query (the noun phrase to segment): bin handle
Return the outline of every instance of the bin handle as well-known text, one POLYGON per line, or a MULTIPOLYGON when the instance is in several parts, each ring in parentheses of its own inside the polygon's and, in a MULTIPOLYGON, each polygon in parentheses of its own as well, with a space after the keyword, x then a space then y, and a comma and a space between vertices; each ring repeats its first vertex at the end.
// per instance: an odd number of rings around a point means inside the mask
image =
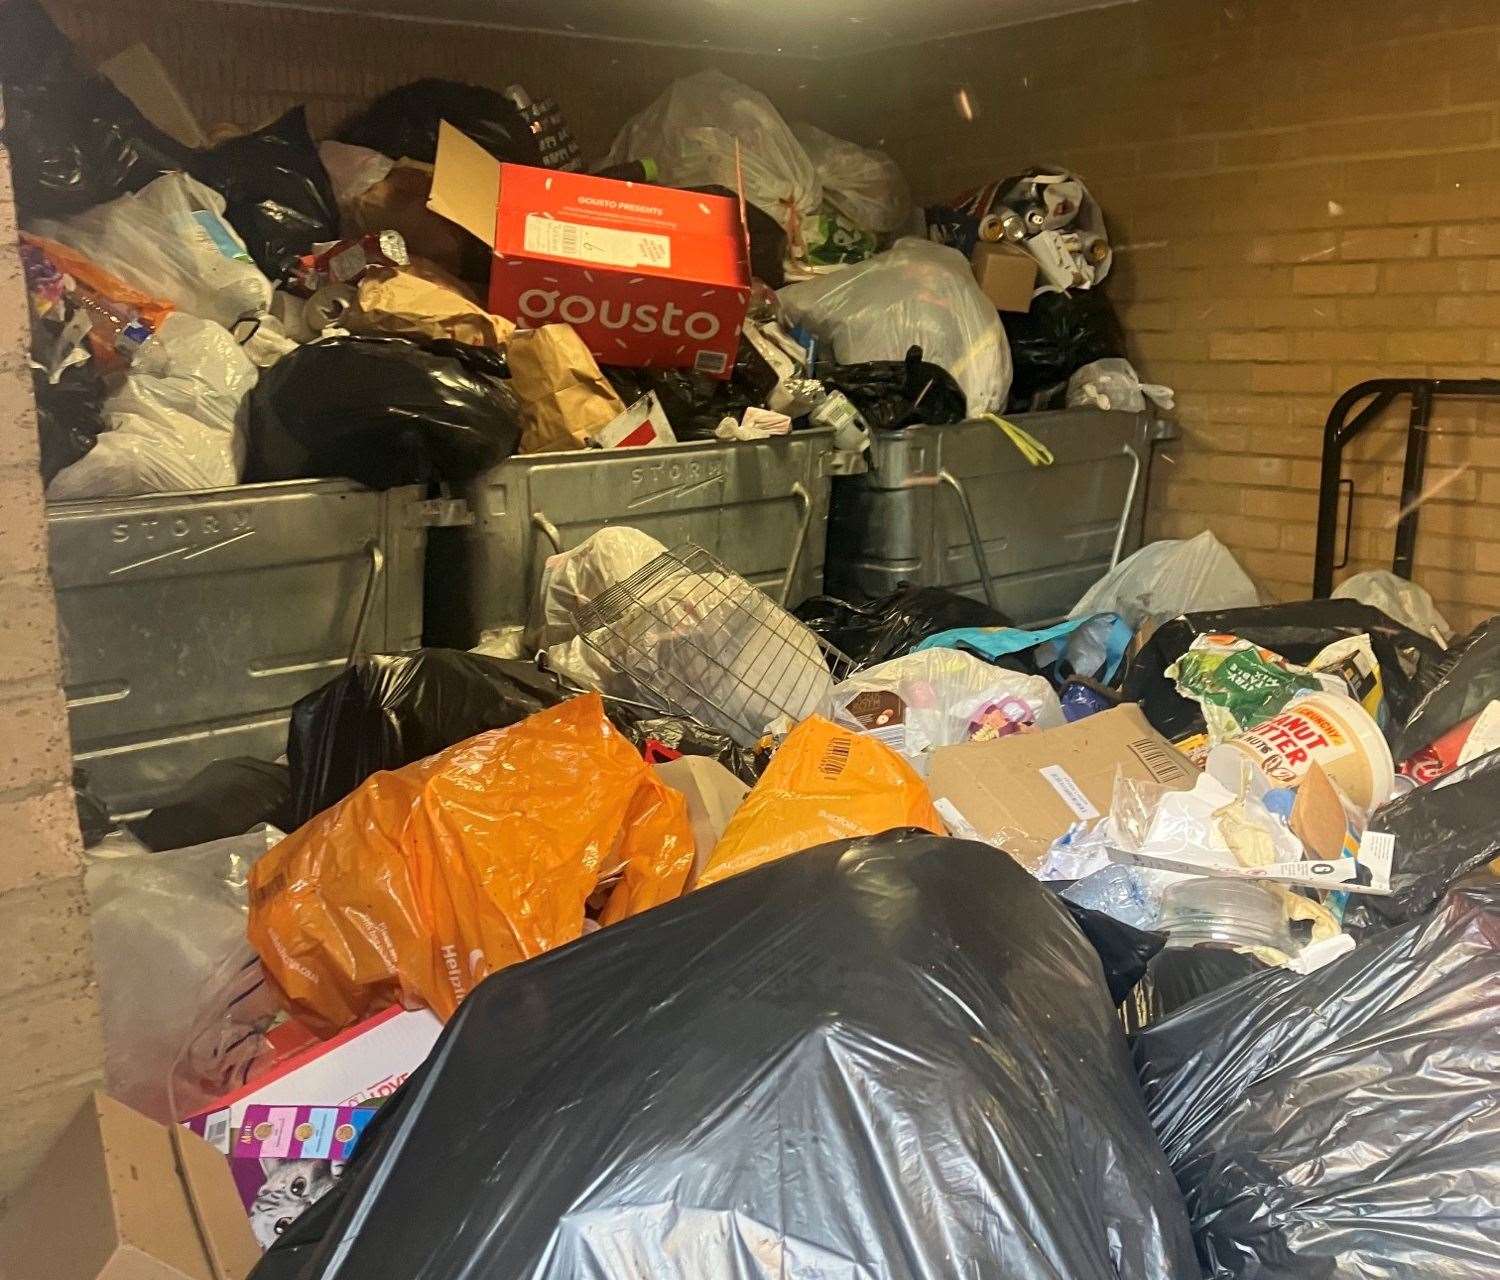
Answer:
POLYGON ((795 583, 812 525, 814 506, 810 491, 799 481, 793 483, 789 492, 801 505, 801 513, 797 533, 788 566, 778 597, 778 603, 784 608, 788 608, 791 592, 795 583))
MULTIPOLYGON (((532 513, 528 529, 539 531, 551 544, 555 552, 560 553, 563 549, 561 543, 561 534, 557 527, 541 510, 532 513)), ((524 570, 523 585, 528 593, 533 590, 530 584, 535 580, 539 581, 541 572, 532 573, 537 567, 535 563, 535 537, 527 537, 525 541, 523 566, 524 570)))
POLYGON ((1128 443, 1122 447, 1122 452, 1132 459, 1132 471, 1113 546, 1109 567, 1112 571, 1118 564, 1120 559, 1143 469, 1141 455, 1128 443))
POLYGON ((986 601, 990 608, 998 612, 989 566, 971 503, 962 482, 950 471, 943 469, 937 473, 936 482, 950 488, 957 498, 964 519, 986 601))
POLYGON ((561 553, 563 549, 560 531, 552 521, 541 510, 533 513, 531 520, 532 525, 542 533, 553 546, 554 552, 561 553))
POLYGON ((369 561, 369 571, 345 666, 353 666, 361 652, 365 633, 374 602, 376 586, 385 569, 385 553, 377 543, 369 542, 365 548, 369 561))

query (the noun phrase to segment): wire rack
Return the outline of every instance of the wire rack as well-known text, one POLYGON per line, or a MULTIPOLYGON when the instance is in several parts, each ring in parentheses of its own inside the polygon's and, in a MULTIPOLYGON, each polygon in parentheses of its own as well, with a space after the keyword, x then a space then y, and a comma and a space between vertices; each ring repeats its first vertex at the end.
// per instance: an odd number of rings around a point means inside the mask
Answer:
POLYGON ((665 552, 572 615, 582 641, 629 682, 637 697, 668 713, 685 714, 726 733, 742 746, 752 746, 781 715, 795 722, 820 709, 834 684, 852 671, 853 663, 702 547, 684 543, 665 552))

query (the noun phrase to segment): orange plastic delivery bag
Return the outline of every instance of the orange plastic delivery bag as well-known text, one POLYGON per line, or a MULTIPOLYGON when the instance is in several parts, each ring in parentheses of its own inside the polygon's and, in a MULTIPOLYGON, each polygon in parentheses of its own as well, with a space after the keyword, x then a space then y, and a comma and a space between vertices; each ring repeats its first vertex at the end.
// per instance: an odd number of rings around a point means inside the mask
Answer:
POLYGON ((607 721, 600 696, 591 694, 543 711, 509 728, 486 732, 398 770, 378 773, 269 851, 251 872, 248 934, 267 970, 295 1010, 318 1031, 332 1033, 394 1002, 429 1005, 446 1019, 477 983, 494 971, 580 937, 587 902, 603 882, 617 876, 599 919, 605 925, 679 895, 693 860, 693 838, 683 795, 663 785, 631 744, 607 721))
POLYGON ((940 835, 947 834, 924 782, 906 761, 878 740, 814 716, 793 729, 729 823, 697 881, 698 888, 829 841, 876 834, 899 827, 916 827, 940 835))

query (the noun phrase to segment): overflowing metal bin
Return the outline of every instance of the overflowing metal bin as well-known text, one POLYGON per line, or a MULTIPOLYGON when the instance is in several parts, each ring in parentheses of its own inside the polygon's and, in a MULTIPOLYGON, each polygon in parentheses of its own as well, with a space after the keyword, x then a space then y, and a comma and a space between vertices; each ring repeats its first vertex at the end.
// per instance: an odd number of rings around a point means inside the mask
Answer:
POLYGON ((606 525, 633 525, 668 546, 691 542, 707 550, 779 601, 794 603, 821 590, 830 488, 831 431, 820 428, 755 442, 690 442, 645 448, 539 454, 510 458, 454 492, 468 504, 470 523, 433 530, 428 560, 426 632, 429 643, 470 647, 485 633, 513 632, 524 626, 547 555, 572 547, 606 525))
POLYGON ((1051 451, 1051 465, 1032 465, 995 421, 979 420, 877 433, 868 474, 835 479, 829 521, 827 590, 849 599, 883 596, 904 584, 939 586, 989 602, 1017 623, 1033 623, 1064 615, 1091 583, 1141 544, 1150 460, 1156 443, 1175 437, 1175 426, 1148 414, 1077 409, 1011 416, 1011 420, 1051 451))
POLYGON ((251 485, 221 490, 53 504, 47 519, 75 762, 87 771, 91 785, 118 815, 149 808, 171 788, 214 760, 241 754, 274 760, 284 752, 289 711, 296 699, 325 682, 358 651, 410 650, 421 644, 422 570, 427 533, 419 488, 372 492, 346 480, 251 485))

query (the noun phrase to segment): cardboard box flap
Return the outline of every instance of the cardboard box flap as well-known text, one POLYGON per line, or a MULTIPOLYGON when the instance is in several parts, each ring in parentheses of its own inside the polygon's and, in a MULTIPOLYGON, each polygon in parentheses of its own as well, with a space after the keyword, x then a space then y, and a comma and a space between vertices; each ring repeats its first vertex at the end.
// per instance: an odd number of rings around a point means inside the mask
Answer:
POLYGON ((248 1275, 259 1260, 261 1252, 256 1242, 233 1182, 227 1175, 223 1156, 200 1137, 175 1124, 170 1130, 180 1179, 214 1280, 237 1280, 248 1275))
POLYGON ((138 1280, 245 1280, 261 1256, 224 1158, 200 1139, 146 1117, 97 1091, 91 1095, 0 1223, 0 1274, 17 1279, 46 1276, 49 1280, 99 1280, 103 1277, 138 1280))
POLYGON ((1154 730, 1134 704, 1125 704, 1061 727, 986 741, 974 741, 935 750, 928 780, 933 797, 949 802, 983 837, 1000 843, 1032 871, 1039 865, 1052 841, 1078 821, 1093 822, 1109 811, 1116 774, 1188 790, 1199 775, 1197 768, 1154 730))
POLYGON ((463 228, 490 247, 494 243, 502 163, 482 147, 446 121, 440 121, 431 192, 426 205, 431 211, 463 228))
POLYGON ((102 1273, 121 1245, 103 1153, 98 1105, 102 1095, 92 1094, 58 1137, 23 1188, 10 1197, 6 1210, 0 1217, 0 1275, 7 1280, 46 1276, 62 1280, 92 1280, 102 1273))
POLYGON ((507 164, 501 165, 494 247, 500 258, 542 259, 733 288, 749 287, 744 227, 736 199, 647 184, 507 164))

